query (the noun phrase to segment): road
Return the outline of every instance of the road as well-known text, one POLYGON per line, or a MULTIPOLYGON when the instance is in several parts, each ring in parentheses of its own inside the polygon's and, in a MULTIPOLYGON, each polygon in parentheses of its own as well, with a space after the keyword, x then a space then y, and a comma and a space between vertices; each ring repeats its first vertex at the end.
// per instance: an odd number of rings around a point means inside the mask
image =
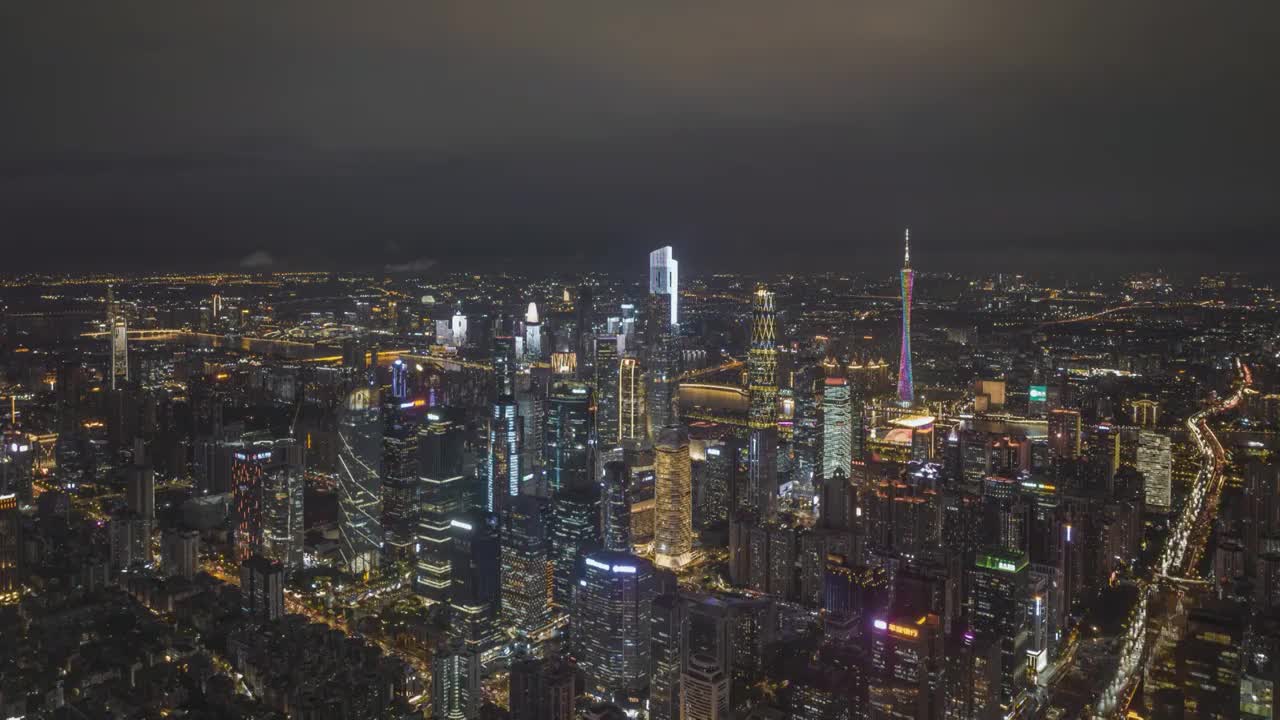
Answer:
POLYGON ((1147 658, 1149 629, 1162 627, 1168 619, 1166 611, 1148 616, 1150 601, 1161 585, 1170 579, 1193 575, 1205 547, 1217 510, 1218 499, 1222 486, 1226 452, 1208 425, 1207 418, 1235 407, 1253 380, 1248 366, 1236 361, 1241 378, 1235 391, 1231 396, 1192 415, 1186 422, 1187 430, 1195 441, 1202 457, 1202 465, 1191 492, 1180 512, 1166 547, 1156 563, 1139 583, 1139 597, 1130 615, 1115 677, 1108 682, 1095 708, 1098 717, 1123 717, 1132 701, 1147 658))

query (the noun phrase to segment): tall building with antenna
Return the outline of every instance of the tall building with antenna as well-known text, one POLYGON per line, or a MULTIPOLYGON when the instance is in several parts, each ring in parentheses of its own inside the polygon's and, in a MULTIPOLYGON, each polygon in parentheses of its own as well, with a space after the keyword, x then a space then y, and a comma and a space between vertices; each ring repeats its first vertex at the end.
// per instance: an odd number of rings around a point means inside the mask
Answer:
POLYGON ((901 288, 902 310, 901 345, 898 384, 899 402, 904 406, 914 405, 914 393, 911 360, 910 329, 912 296, 914 280, 914 273, 910 266, 909 239, 909 228, 905 235, 905 246, 904 263, 901 272, 901 288))

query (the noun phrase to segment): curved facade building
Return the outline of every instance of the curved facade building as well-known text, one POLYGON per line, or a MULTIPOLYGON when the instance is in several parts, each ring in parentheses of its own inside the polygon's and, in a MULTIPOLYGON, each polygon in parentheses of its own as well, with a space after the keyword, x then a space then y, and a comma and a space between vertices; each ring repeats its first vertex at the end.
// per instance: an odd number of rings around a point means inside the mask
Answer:
POLYGON ((666 426, 660 431, 655 448, 655 565, 668 568, 680 568, 691 562, 693 545, 691 463, 687 430, 679 426, 666 426))
POLYGON ((367 574, 378 566, 383 543, 381 483, 380 473, 383 428, 377 390, 367 387, 359 387, 349 392, 338 426, 338 472, 340 551, 348 571, 357 575, 367 574))

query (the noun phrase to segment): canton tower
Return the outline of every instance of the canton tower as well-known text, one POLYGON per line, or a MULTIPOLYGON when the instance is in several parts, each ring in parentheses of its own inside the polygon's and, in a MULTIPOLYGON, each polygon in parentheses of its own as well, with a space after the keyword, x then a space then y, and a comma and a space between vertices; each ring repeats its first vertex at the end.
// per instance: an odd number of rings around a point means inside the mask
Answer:
POLYGON ((909 246, 909 228, 905 235, 905 246, 904 263, 901 272, 902 317, 901 344, 898 383, 899 401, 905 408, 914 404, 914 395, 911 362, 910 327, 912 293, 914 281, 914 274, 910 267, 909 246))

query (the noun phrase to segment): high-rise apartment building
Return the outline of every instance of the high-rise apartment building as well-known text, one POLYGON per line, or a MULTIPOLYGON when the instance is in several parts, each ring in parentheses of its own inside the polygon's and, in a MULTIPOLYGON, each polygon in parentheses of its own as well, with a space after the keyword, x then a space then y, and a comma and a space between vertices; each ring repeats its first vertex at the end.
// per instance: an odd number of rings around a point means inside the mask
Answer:
POLYGON ((1157 512, 1168 512, 1171 508, 1171 484, 1172 462, 1171 440, 1168 436, 1142 429, 1139 434, 1137 466, 1143 477, 1144 503, 1149 510, 1157 512))

